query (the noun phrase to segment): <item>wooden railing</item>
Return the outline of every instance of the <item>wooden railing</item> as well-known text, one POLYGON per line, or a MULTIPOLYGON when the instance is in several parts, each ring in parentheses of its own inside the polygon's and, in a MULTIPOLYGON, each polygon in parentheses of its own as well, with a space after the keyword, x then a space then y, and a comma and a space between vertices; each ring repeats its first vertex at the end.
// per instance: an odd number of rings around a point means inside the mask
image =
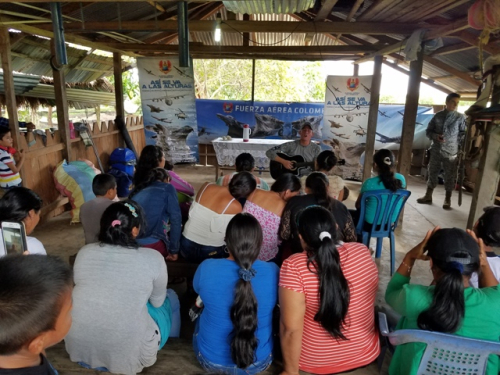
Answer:
MULTIPOLYGON (((42 214, 49 217, 56 216, 65 210, 64 205, 68 199, 61 197, 55 186, 53 176, 53 170, 63 159, 63 154, 66 146, 61 139, 59 131, 52 132, 45 130, 46 141, 35 133, 27 133, 21 140, 19 149, 25 149, 26 159, 23 168, 23 186, 32 189, 43 199, 44 205, 42 214)), ((116 147, 125 147, 123 139, 117 127, 112 120, 107 123, 102 122, 100 129, 96 122, 90 125, 92 137, 97 148, 100 160, 107 172, 109 156, 116 147)), ((143 120, 141 116, 133 117, 128 116, 126 120, 126 125, 136 149, 139 153, 145 145, 145 138, 143 120)), ((76 131, 77 137, 71 140, 70 145, 73 159, 88 159, 98 168, 97 160, 92 147, 86 147, 76 131)))

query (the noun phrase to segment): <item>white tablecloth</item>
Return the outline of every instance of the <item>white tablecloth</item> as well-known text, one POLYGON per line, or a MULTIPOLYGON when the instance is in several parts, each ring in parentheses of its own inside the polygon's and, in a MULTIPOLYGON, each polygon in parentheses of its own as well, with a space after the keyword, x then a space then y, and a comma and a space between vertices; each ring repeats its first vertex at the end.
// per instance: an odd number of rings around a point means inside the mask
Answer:
POLYGON ((251 154, 255 159, 255 166, 258 168, 269 168, 269 160, 266 155, 266 151, 271 148, 292 141, 290 140, 262 139, 251 139, 247 142, 243 142, 243 138, 234 138, 229 141, 222 141, 220 137, 212 141, 213 146, 216 153, 217 161, 220 166, 234 166, 236 157, 240 154, 246 152, 251 154))

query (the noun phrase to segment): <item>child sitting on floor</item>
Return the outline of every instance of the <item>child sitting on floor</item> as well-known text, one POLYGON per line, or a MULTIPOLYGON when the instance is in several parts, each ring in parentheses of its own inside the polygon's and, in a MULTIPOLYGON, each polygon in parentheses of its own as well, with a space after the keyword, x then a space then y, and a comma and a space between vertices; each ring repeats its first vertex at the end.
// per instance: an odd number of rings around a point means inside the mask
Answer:
POLYGON ((112 204, 117 195, 117 184, 114 176, 107 174, 99 174, 94 177, 92 184, 92 188, 96 198, 83 204, 80 209, 80 218, 85 234, 85 244, 98 242, 98 237, 100 229, 100 220, 104 211, 112 204))
POLYGON ((13 187, 21 186, 22 181, 19 172, 24 162, 25 155, 23 150, 17 152, 13 147, 13 140, 10 128, 2 126, 0 126, 0 189, 7 190, 13 187), (16 154, 16 160, 12 157, 16 154))
POLYGON ((72 272, 68 265, 61 259, 53 256, 33 255, 28 256, 18 255, 10 255, 0 259, 0 374, 11 375, 21 374, 56 375, 57 373, 45 356, 45 349, 56 344, 62 340, 70 329, 72 320, 71 316, 73 280, 72 272))

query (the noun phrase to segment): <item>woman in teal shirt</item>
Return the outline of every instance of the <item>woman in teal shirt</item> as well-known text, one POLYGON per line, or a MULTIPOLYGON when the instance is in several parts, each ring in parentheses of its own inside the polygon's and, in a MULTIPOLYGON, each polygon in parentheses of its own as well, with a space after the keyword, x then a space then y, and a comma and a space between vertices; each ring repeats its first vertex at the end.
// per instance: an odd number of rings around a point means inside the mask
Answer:
MULTIPOLYGON (((350 212, 356 225, 359 217, 359 211, 361 207, 362 196, 364 192, 376 190, 382 190, 387 189, 395 192, 399 189, 406 189, 406 182, 403 175, 394 172, 395 164, 395 158, 393 153, 389 150, 385 149, 381 149, 374 154, 374 159, 373 169, 379 175, 368 179, 366 179, 361 188, 360 194, 356 202, 357 213, 350 212)), ((375 198, 369 198, 366 203, 365 220, 368 224, 373 224, 377 206, 377 202, 375 198)), ((399 203, 394 215, 393 219, 395 222, 402 202, 399 203)), ((384 208, 388 197, 382 197, 382 211, 384 208)))
MULTIPOLYGON (((472 338, 499 341, 500 333, 500 321, 497 316, 500 306, 500 290, 486 259, 482 240, 476 241, 471 231, 466 232, 457 228, 441 229, 437 228, 429 232, 423 241, 407 253, 403 261, 389 283, 385 297, 387 303, 398 313, 403 315, 395 329, 419 329, 452 334, 472 338), (410 284, 410 274, 416 259, 429 260, 434 279, 435 285, 427 286, 410 284), (473 288, 469 284, 471 273, 480 271, 480 289, 473 288)), ((397 346, 389 368, 389 375, 416 375, 426 345, 422 343, 409 343, 397 346)), ((500 369, 499 357, 490 354, 486 374, 497 375, 500 369)))

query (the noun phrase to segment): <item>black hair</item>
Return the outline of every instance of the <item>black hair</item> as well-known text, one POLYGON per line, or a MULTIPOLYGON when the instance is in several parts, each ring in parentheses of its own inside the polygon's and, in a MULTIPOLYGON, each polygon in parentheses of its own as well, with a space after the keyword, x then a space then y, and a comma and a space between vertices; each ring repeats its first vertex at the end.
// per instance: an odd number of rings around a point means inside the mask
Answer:
POLYGON ((402 188, 402 182, 395 177, 394 169, 395 163, 395 159, 394 155, 390 150, 386 149, 381 149, 375 153, 373 159, 378 168, 378 173, 379 177, 383 184, 385 188, 390 190, 394 192, 402 188))
POLYGON ((134 187, 132 191, 129 196, 129 199, 132 199, 132 197, 142 190, 146 188, 152 184, 157 181, 164 182, 169 180, 170 176, 168 171, 162 168, 154 168, 147 173, 144 180, 138 185, 134 187))
MULTIPOLYGON (((241 275, 235 286, 233 303, 230 313, 233 329, 231 333, 231 354, 233 362, 240 368, 246 368, 255 362, 255 352, 258 345, 258 341, 255 335, 258 323, 257 318, 257 313, 258 303, 251 284, 250 279, 244 280, 241 275)), ((233 256, 236 263, 240 268, 240 271, 245 270, 251 273, 253 263, 257 260, 263 240, 262 228, 256 218, 249 214, 245 213, 241 213, 234 216, 229 223, 226 230, 226 244, 229 251, 233 256)))
POLYGON ((317 166, 319 171, 325 171, 329 172, 330 170, 334 168, 337 163, 337 158, 332 150, 326 150, 324 151, 323 151, 317 156, 316 160, 317 166))
POLYGON ((343 333, 346 317, 350 301, 350 289, 341 267, 340 257, 336 246, 338 242, 336 222, 331 212, 319 205, 304 209, 298 216, 298 231, 306 245, 305 249, 308 257, 307 265, 309 270, 317 275, 319 280, 319 309, 314 318, 327 331, 336 339, 348 340, 343 333), (329 236, 319 237, 323 234, 328 232, 329 236))
POLYGON ((21 222, 26 218, 31 210, 39 212, 42 206, 42 199, 33 191, 24 187, 14 187, 16 188, 9 189, 0 200, 0 222, 7 221, 14 221, 21 222))
POLYGON ((68 264, 59 257, 33 254, 28 256, 20 255, 8 255, 0 259, 0 355, 12 355, 20 350, 42 333, 53 330, 62 308, 62 296, 73 288, 73 276, 72 271, 68 264))
POLYGON ((98 174, 94 177, 92 183, 92 187, 93 193, 97 196, 104 196, 109 190, 117 187, 116 179, 113 175, 106 173, 98 174))
POLYGON ((447 95, 446 99, 446 103, 447 103, 452 99, 456 98, 460 99, 461 98, 460 94, 456 93, 451 93, 447 95))
POLYGON ((140 184, 145 180, 148 173, 151 169, 158 167, 164 155, 162 148, 158 146, 152 145, 148 145, 143 148, 138 161, 134 175, 133 181, 136 186, 140 184))
MULTIPOLYGON (((432 260, 433 266, 441 271, 443 275, 437 280, 433 294, 433 299, 430 307, 418 316, 417 323, 420 329, 445 333, 455 333, 460 327, 465 314, 465 306, 463 276, 470 276, 479 270, 479 247, 475 241, 469 241, 467 252, 458 250, 452 254, 453 258, 458 258, 469 259, 469 252, 475 252, 477 260, 465 265, 460 262, 440 259, 433 253, 437 253, 452 249, 460 249, 459 236, 445 235, 438 232, 450 230, 448 229, 441 229, 434 233, 429 239, 427 243, 427 249, 432 260)), ((465 235, 464 231, 460 230, 465 235)))
POLYGON ((255 190, 257 185, 255 177, 249 172, 243 171, 245 172, 240 172, 233 176, 230 181, 228 186, 230 194, 237 199, 242 198, 246 198, 255 190))
POLYGON ((484 207, 484 214, 479 218, 477 226, 475 229, 478 238, 482 239, 486 246, 496 247, 500 247, 500 207, 496 206, 484 207))
POLYGON ((236 171, 240 172, 245 171, 251 172, 255 166, 255 160, 253 156, 249 153, 241 153, 236 157, 235 162, 236 171))
POLYGON ((2 140, 5 135, 10 132, 11 132, 11 131, 10 127, 2 126, 0 126, 0 140, 2 140))
POLYGON ((271 187, 271 191, 279 193, 289 190, 292 192, 300 191, 301 187, 301 183, 300 179, 296 176, 290 173, 285 173, 280 176, 276 180, 271 187))
POLYGON ((320 172, 313 172, 307 177, 305 185, 311 192, 311 194, 315 197, 318 204, 319 205, 327 209, 330 209, 333 203, 333 198, 330 197, 328 189, 329 187, 329 181, 327 177, 324 173, 320 172))
POLYGON ((98 238, 102 244, 116 245, 128 248, 138 248, 139 246, 136 240, 132 235, 132 229, 136 227, 143 230, 145 224, 143 212, 140 206, 134 201, 128 199, 123 201, 114 203, 107 208, 102 215, 100 223, 100 232, 98 238))

